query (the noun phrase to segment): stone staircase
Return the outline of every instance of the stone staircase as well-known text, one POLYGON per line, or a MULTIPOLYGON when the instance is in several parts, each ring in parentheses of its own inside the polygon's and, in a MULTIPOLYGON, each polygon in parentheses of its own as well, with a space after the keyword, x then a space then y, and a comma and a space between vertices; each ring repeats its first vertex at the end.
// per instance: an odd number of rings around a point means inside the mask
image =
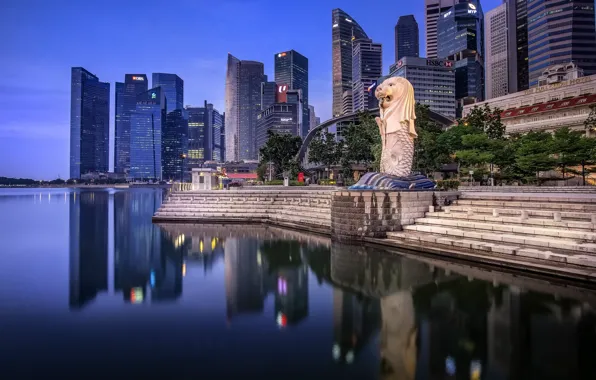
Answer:
POLYGON ((171 194, 154 215, 153 222, 215 223, 267 223, 275 225, 329 234, 331 223, 331 200, 334 189, 322 190, 305 189, 292 190, 278 190, 272 189, 252 190, 206 191, 176 192, 171 194))
POLYGON ((564 194, 558 193, 546 194, 478 193, 462 193, 461 197, 442 212, 435 212, 431 209, 424 218, 417 218, 414 225, 404 226, 404 231, 388 233, 388 238, 414 245, 425 245, 445 250, 460 250, 489 255, 509 255, 524 260, 545 260, 551 264, 578 266, 596 268, 596 194, 564 194))

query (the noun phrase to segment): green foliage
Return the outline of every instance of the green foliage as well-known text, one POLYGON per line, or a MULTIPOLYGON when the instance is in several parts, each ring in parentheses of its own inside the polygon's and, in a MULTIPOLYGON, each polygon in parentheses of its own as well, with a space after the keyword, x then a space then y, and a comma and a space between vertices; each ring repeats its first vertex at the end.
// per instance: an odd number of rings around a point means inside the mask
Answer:
POLYGON ((460 181, 456 180, 438 180, 437 183, 438 188, 442 190, 456 190, 458 189, 460 185, 460 181))
MULTIPOLYGON (((448 149, 439 143, 438 138, 444 133, 442 127, 430 119, 428 106, 424 106, 416 103, 416 117, 415 125, 418 137, 415 141, 414 162, 413 166, 415 170, 422 172, 429 173, 440 169, 443 164, 450 161, 448 149)), ((379 151, 379 160, 380 158, 380 149, 379 151)))
MULTIPOLYGON (((261 159, 260 166, 266 165, 270 162, 273 162, 275 169, 275 176, 279 177, 285 170, 291 173, 292 178, 294 178, 300 170, 299 163, 295 162, 295 157, 299 150, 302 144, 302 138, 288 134, 279 134, 268 130, 268 139, 266 144, 260 150, 261 159)), ((263 177, 265 177, 268 169, 263 170, 261 169, 263 177)))
POLYGON ((596 105, 591 105, 590 107, 591 111, 588 117, 584 122, 584 125, 585 129, 590 130, 596 130, 596 105))
POLYGON ((551 153, 552 149, 552 144, 553 138, 551 134, 546 132, 541 131, 539 132, 530 132, 520 137, 516 151, 516 166, 526 175, 534 174, 540 171, 547 171, 553 169, 555 166, 556 162, 551 153))
POLYGON ((359 116, 359 124, 351 123, 348 127, 343 130, 343 139, 344 145, 342 154, 342 158, 345 162, 352 163, 369 163, 374 161, 373 146, 381 141, 379 130, 375 120, 368 112, 362 112, 359 116))
MULTIPOLYGON (((285 183, 284 182, 283 180, 273 180, 271 181, 266 181, 265 180, 264 185, 269 186, 281 186, 285 183)), ((305 182, 299 182, 294 180, 290 180, 292 181, 289 181, 289 186, 304 186, 306 185, 305 182)))
POLYGON ((490 139, 500 139, 504 138, 506 126, 502 123, 500 118, 501 110, 498 108, 491 109, 488 103, 481 107, 473 107, 470 113, 462 122, 464 123, 481 133, 485 133, 490 139))
POLYGON ((321 164, 326 167, 330 167, 339 163, 342 155, 341 143, 337 142, 334 135, 328 132, 324 133, 319 132, 312 140, 309 146, 309 161, 317 164, 321 164))

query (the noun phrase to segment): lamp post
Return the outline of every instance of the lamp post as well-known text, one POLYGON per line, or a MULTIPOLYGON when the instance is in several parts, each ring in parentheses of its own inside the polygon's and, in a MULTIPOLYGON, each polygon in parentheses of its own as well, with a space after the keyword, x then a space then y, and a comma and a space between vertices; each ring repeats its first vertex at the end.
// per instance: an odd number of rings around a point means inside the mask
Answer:
POLYGON ((186 159, 187 155, 183 153, 183 154, 180 155, 181 161, 181 185, 184 181, 184 160, 186 159))

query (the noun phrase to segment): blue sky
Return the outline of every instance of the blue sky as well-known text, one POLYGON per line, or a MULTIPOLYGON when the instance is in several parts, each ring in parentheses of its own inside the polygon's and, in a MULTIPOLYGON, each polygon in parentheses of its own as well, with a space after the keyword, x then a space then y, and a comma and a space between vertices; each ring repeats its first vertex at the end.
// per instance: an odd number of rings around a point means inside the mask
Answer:
MULTIPOLYGON (((40 179, 67 178, 69 173, 70 67, 82 66, 111 84, 111 135, 113 140, 114 81, 123 81, 125 73, 142 73, 169 72, 178 74, 185 82, 185 104, 198 105, 207 100, 223 112, 226 56, 229 51, 239 58, 264 62, 267 75, 273 76, 273 55, 277 52, 294 49, 309 58, 310 101, 323 121, 330 117, 331 109, 331 9, 340 7, 358 21, 372 39, 383 44, 384 71, 394 60, 394 25, 401 14, 415 14, 421 30, 421 54, 424 54, 424 0, 392 0, 382 10, 376 2, 350 0, 334 1, 328 0, 277 1, 273 0, 144 0, 1 0, 0 5, 0 34, 2 38, 0 47, 0 176, 25 177, 40 179)), ((486 0, 482 3, 485 12, 499 4, 501 0, 486 0)))

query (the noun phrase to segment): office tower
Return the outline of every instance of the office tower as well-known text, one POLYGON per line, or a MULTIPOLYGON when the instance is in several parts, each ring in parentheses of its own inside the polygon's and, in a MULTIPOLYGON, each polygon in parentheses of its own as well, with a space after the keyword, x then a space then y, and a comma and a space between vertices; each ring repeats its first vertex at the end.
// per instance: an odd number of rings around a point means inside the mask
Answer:
POLYGON ((220 140, 221 156, 220 161, 224 162, 226 157, 226 116, 225 111, 222 115, 222 120, 221 133, 220 140))
POLYGON ((455 118, 456 110, 455 88, 456 84, 455 77, 455 62, 448 60, 429 59, 414 57, 402 57, 397 63, 391 66, 390 71, 390 76, 395 76, 402 77, 408 80, 414 88, 415 100, 420 104, 429 106, 430 110, 451 118, 455 118))
POLYGON ((75 309, 79 309, 94 299, 98 293, 108 290, 108 234, 109 192, 80 192, 76 191, 69 199, 69 307, 75 309))
POLYGON ((280 85, 287 84, 290 90, 301 90, 303 103, 302 130, 300 135, 305 136, 310 128, 310 122, 308 105, 309 100, 308 79, 308 59, 294 50, 282 52, 274 55, 275 82, 280 85))
POLYGON ((267 131, 271 131, 280 134, 290 134, 298 137, 301 127, 302 129, 301 118, 301 109, 297 103, 275 103, 259 113, 257 125, 257 152, 266 144, 268 137, 267 131))
POLYGON ((419 27, 414 15, 406 15, 404 16, 400 16, 395 27, 395 62, 396 62, 403 57, 407 56, 412 57, 419 57, 419 27))
POLYGON ((485 14, 485 38, 486 54, 485 58, 486 94, 485 98, 488 99, 506 95, 510 92, 509 85, 509 70, 508 31, 507 4, 504 3, 485 14))
POLYGON ((510 93, 526 90, 529 88, 528 55, 528 28, 527 5, 527 0, 506 0, 507 6, 507 24, 510 29, 508 31, 508 56, 509 76, 508 80, 510 93))
POLYGON ((166 122, 165 97, 160 86, 137 95, 137 103, 135 112, 132 113, 131 120, 131 155, 130 159, 131 165, 130 176, 135 179, 146 179, 157 180, 162 178, 162 131, 166 122))
POLYGON ((213 137, 212 157, 211 158, 212 160, 220 162, 223 160, 223 150, 224 150, 221 136, 224 132, 224 117, 219 111, 214 108, 212 104, 207 105, 212 109, 211 114, 213 137))
POLYGON ((352 111, 355 112, 367 110, 374 107, 374 103, 369 106, 369 94, 368 89, 376 80, 382 76, 382 44, 376 43, 369 39, 357 39, 353 41, 352 72, 352 111))
POLYGON ((348 89, 342 93, 342 107, 341 109, 342 115, 353 113, 353 96, 352 89, 348 89))
POLYGON ((203 107, 185 107, 189 118, 188 123, 189 129, 187 166, 189 169, 201 167, 204 162, 213 160, 222 161, 222 143, 221 136, 223 128, 223 116, 215 109, 213 105, 205 101, 203 107))
POLYGON ((136 109, 137 95, 148 90, 148 82, 146 74, 125 74, 125 83, 116 82, 115 97, 115 138, 114 161, 114 173, 128 173, 130 169, 130 127, 131 115, 136 109))
POLYGON ((317 125, 316 120, 316 116, 314 106, 310 105, 308 105, 309 111, 309 121, 310 129, 314 128, 317 125))
POLYGON ((456 87, 456 99, 458 103, 456 116, 460 117, 464 105, 475 103, 484 99, 484 22, 482 9, 479 0, 459 0, 462 1, 440 15, 437 25, 438 41, 437 55, 442 59, 455 60, 456 87))
POLYGON ((425 13, 426 43, 426 58, 437 58, 437 26, 440 15, 447 11, 456 4, 456 0, 425 0, 425 13))
POLYGON ((228 53, 228 61, 226 79, 226 143, 226 161, 257 160, 256 139, 256 128, 257 116, 261 108, 261 83, 266 82, 263 62, 240 60, 228 53))
POLYGON ((342 115, 343 98, 344 92, 352 89, 352 40, 356 39, 369 38, 362 28, 354 19, 341 9, 337 8, 332 11, 332 72, 333 94, 332 116, 334 117, 342 115))
POLYGON ((320 123, 321 125, 321 121, 320 117, 315 117, 315 124, 313 125, 318 126, 320 123))
POLYGON ((177 74, 157 73, 152 73, 152 88, 161 87, 166 100, 166 114, 177 109, 183 109, 184 99, 184 82, 177 74))
POLYGON ((81 67, 72 67, 71 72, 71 100, 70 141, 70 178, 79 179, 84 174, 94 172, 108 172, 109 166, 109 119, 110 83, 99 82, 99 78, 81 67))
POLYGON ((185 163, 181 156, 187 153, 188 149, 188 116, 186 111, 182 109, 177 109, 167 113, 163 131, 162 132, 162 178, 169 180, 175 180, 179 181, 183 180, 184 166, 185 163))
POLYGON ((268 81, 261 83, 261 112, 267 108, 271 105, 276 102, 276 96, 277 86, 276 82, 271 82, 268 81))
POLYGON ((549 66, 574 62, 583 70, 586 76, 596 74, 596 38, 594 4, 594 0, 581 0, 557 1, 536 0, 528 2, 527 9, 529 41, 528 52, 529 78, 529 87, 537 86, 539 77, 549 66))

